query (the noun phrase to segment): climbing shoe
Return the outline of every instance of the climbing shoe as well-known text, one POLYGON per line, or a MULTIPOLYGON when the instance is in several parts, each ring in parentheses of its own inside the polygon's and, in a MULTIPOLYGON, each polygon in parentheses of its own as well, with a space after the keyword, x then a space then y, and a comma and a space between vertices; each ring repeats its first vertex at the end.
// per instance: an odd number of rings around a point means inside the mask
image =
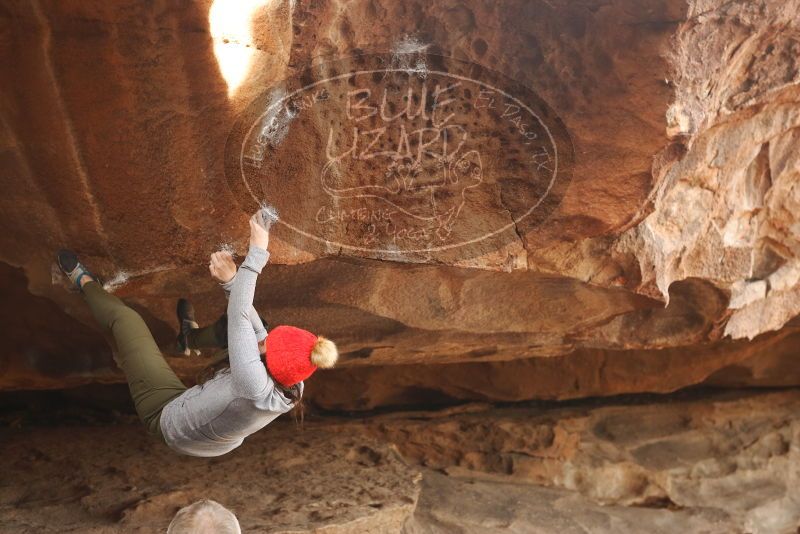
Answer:
POLYGON ((188 336, 191 330, 199 328, 199 326, 195 319, 194 308, 187 299, 182 298, 178 301, 176 310, 179 326, 179 333, 177 339, 177 344, 178 350, 188 356, 192 353, 188 345, 188 336))
POLYGON ((88 277, 90 280, 97 281, 97 278, 84 266, 79 262, 76 254, 72 250, 61 249, 57 255, 57 262, 60 269, 75 286, 80 292, 81 288, 81 282, 84 277, 88 277))

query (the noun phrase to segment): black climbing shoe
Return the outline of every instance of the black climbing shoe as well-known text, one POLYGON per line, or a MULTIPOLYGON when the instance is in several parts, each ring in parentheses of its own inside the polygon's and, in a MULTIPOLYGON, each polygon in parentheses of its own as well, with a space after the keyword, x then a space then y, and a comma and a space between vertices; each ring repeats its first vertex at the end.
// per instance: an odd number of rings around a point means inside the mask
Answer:
POLYGON ((182 298, 178 301, 176 310, 179 324, 179 333, 177 339, 178 350, 188 356, 191 352, 188 343, 188 335, 191 330, 200 328, 196 321, 193 307, 188 300, 182 298))
POLYGON ((57 255, 57 262, 59 267, 62 271, 75 286, 79 290, 81 290, 81 280, 85 276, 94 281, 98 281, 96 277, 78 261, 77 255, 71 250, 61 249, 57 255))

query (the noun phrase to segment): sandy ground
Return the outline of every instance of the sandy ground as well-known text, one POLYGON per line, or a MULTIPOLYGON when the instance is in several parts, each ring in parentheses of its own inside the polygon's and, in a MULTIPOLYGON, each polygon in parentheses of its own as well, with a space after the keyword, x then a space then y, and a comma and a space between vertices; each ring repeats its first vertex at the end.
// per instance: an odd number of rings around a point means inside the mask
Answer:
POLYGON ((583 404, 559 407, 466 405, 436 412, 385 413, 354 419, 313 416, 301 428, 289 417, 277 421, 222 458, 204 459, 179 456, 146 435, 133 416, 82 411, 68 404, 36 419, 40 407, 0 415, 0 453, 4 459, 0 477, 0 532, 29 533, 84 532, 88 533, 163 532, 178 509, 202 498, 214 499, 236 512, 245 532, 282 533, 344 533, 465 534, 538 533, 542 534, 607 533, 795 534, 800 523, 797 488, 800 477, 800 389, 758 393, 752 392, 673 396, 656 401, 583 404))
POLYGON ((512 482, 448 476, 433 470, 420 471, 404 463, 392 448, 361 435, 347 436, 347 432, 312 429, 298 432, 288 423, 261 433, 237 451, 223 458, 208 460, 179 457, 145 437, 137 425, 52 428, 6 433, 0 448, 6 461, 0 489, 0 532, 29 533, 79 532, 84 533, 163 532, 177 509, 201 498, 215 499, 236 512, 244 531, 270 533, 309 532, 341 533, 404 532, 408 534, 481 533, 636 533, 645 525, 654 534, 678 532, 737 533, 735 525, 712 511, 681 511, 615 506, 600 506, 574 492, 512 482))
POLYGON ((103 533, 164 531, 178 509, 202 498, 215 499, 235 512, 246 532, 311 532, 326 525, 326 532, 397 532, 414 509, 419 491, 419 475, 415 468, 406 465, 392 448, 365 437, 330 433, 318 428, 299 431, 290 423, 276 424, 254 436, 235 452, 216 459, 182 457, 146 436, 139 425, 47 428, 5 432, 0 449, 5 462, 0 487, 0 532, 54 533, 59 532, 103 533))

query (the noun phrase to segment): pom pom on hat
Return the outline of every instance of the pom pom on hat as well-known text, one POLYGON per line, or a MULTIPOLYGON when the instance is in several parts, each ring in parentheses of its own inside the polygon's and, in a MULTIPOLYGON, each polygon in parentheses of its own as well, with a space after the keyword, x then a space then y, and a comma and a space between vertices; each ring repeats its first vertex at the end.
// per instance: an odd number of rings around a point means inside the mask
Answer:
POLYGON ((336 345, 330 340, 319 335, 311 351, 310 360, 316 367, 325 369, 334 367, 338 359, 338 351, 336 345))
POLYGON ((310 377, 317 368, 330 368, 334 366, 338 358, 338 353, 335 343, 321 336, 316 336, 310 332, 293 326, 279 326, 270 331, 266 339, 266 363, 269 372, 278 383, 285 387, 289 387, 310 377))

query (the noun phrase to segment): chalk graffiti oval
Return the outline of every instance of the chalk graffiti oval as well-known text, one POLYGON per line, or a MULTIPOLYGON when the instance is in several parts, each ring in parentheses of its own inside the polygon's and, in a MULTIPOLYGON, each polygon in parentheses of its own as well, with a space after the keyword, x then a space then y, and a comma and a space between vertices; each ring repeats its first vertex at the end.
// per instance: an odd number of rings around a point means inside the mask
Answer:
POLYGON ((250 104, 240 116, 226 146, 226 174, 233 191, 249 212, 265 200, 275 205, 281 216, 280 224, 294 232, 296 244, 302 247, 323 247, 328 252, 341 249, 383 255, 455 251, 459 257, 485 253, 541 225, 560 200, 569 181, 574 154, 566 129, 549 107, 532 90, 485 67, 429 54, 404 55, 364 55, 319 65, 273 87, 250 104))

